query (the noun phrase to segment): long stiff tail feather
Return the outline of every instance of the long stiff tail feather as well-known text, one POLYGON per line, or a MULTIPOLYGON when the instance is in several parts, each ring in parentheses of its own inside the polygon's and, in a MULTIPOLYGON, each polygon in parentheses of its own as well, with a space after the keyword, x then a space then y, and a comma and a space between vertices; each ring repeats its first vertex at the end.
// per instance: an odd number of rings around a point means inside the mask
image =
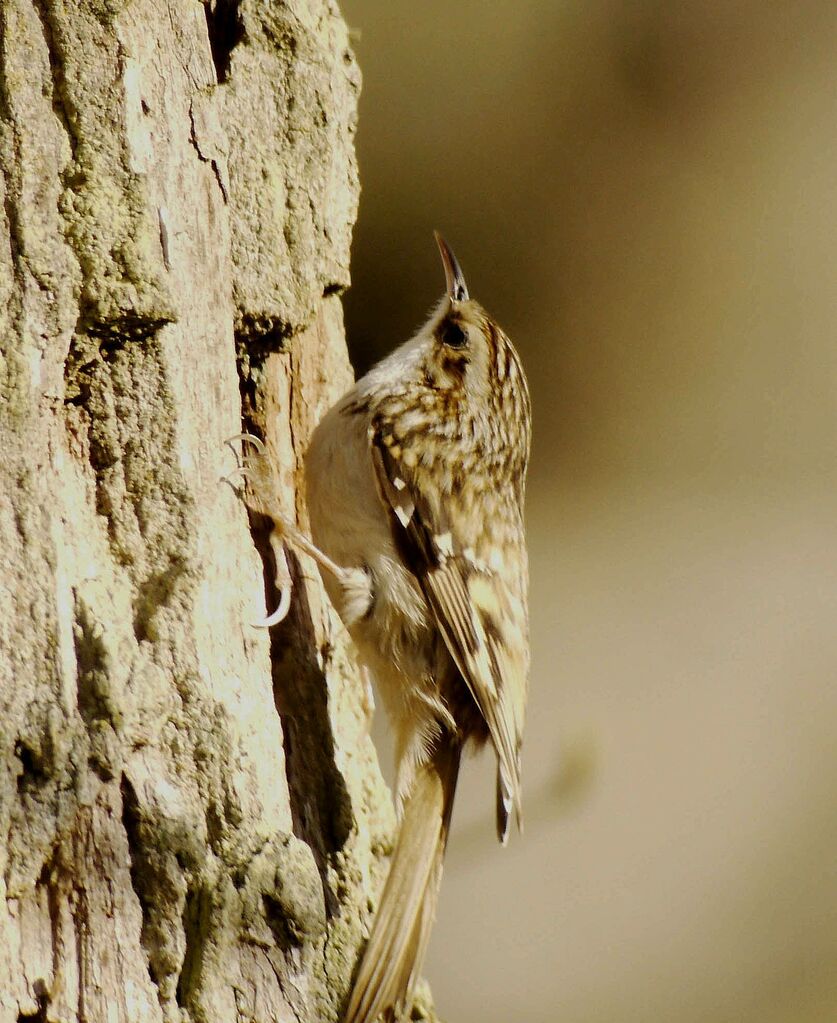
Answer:
POLYGON ((369 940, 361 961, 343 1023, 373 1023, 386 1010, 388 1019, 399 1018, 410 1007, 414 988, 419 976, 434 917, 461 755, 461 746, 443 739, 431 759, 419 769, 406 802, 394 853, 369 940))

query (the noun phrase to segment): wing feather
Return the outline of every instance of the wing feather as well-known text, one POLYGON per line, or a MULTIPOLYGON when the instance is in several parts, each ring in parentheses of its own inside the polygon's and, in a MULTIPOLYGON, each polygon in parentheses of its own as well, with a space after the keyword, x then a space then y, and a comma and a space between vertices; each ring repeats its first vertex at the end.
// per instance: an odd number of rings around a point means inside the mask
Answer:
POLYGON ((400 463, 374 426, 369 437, 380 497, 393 516, 393 529, 405 560, 417 578, 446 645, 487 724, 498 759, 498 833, 503 842, 507 836, 508 813, 513 804, 519 825, 522 820, 520 769, 520 751, 528 667, 525 642, 525 622, 514 620, 525 613, 524 594, 510 595, 508 581, 466 553, 472 549, 472 538, 459 536, 429 494, 421 493, 412 474, 400 463))

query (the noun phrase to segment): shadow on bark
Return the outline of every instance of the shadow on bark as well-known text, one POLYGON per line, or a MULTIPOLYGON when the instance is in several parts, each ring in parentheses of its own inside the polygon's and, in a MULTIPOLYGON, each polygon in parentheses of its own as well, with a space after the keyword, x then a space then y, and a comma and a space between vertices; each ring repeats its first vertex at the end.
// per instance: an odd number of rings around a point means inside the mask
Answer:
MULTIPOLYGON (((329 886, 328 869, 331 858, 343 848, 351 832, 353 821, 352 805, 342 774, 336 765, 332 723, 329 716, 327 679, 317 656, 317 641, 307 596, 296 555, 287 549, 288 564, 294 581, 292 606, 286 619, 270 630, 271 658, 274 702, 281 719, 294 834, 311 848, 321 877, 327 917, 331 918, 338 909, 339 897, 329 886)), ((250 510, 251 530, 263 561, 266 604, 271 609, 279 604, 279 594, 275 585, 275 563, 269 540, 272 523, 268 518, 250 510)), ((323 661, 328 651, 320 651, 323 661)))

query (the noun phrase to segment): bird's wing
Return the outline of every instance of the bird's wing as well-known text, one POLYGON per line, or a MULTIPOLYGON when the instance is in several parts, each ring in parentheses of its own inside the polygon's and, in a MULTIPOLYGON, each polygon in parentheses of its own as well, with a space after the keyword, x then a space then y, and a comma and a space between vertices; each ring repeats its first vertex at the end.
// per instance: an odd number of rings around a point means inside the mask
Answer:
MULTIPOLYGON (((417 578, 445 643, 487 724, 498 758, 497 830, 502 842, 507 839, 509 814, 513 805, 519 824, 522 819, 520 771, 520 752, 528 677, 528 656, 525 573, 502 573, 479 561, 470 549, 469 537, 459 536, 433 494, 423 493, 416 481, 417 474, 405 467, 379 429, 370 430, 371 451, 380 496, 391 514, 395 538, 406 563, 417 578)), ((507 556, 525 556, 524 551, 506 551, 507 556)))

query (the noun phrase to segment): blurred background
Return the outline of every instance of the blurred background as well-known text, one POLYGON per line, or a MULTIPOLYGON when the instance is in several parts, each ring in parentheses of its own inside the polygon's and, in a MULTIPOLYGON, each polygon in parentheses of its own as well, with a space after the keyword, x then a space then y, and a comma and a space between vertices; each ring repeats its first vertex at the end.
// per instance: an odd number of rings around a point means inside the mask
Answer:
POLYGON ((431 232, 440 228, 458 253, 471 289, 514 339, 528 369, 535 411, 535 441, 529 491, 533 673, 525 752, 527 833, 502 852, 493 839, 493 765, 485 758, 469 763, 457 801, 445 883, 427 968, 439 1010, 448 1023, 832 1023, 837 1017, 837 303, 837 5, 832 0, 665 3, 646 0, 496 0, 489 2, 341 0, 365 77, 358 140, 363 191, 346 312, 352 355, 359 371, 410 334, 442 291, 443 278, 431 232))

